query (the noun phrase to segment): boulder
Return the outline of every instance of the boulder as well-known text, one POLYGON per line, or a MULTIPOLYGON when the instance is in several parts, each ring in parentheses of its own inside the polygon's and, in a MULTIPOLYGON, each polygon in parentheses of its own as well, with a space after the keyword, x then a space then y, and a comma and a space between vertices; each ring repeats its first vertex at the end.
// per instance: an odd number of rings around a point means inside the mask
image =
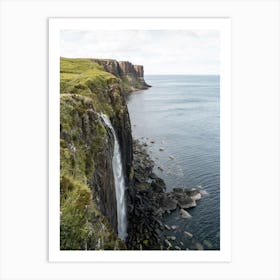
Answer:
POLYGON ((167 236, 166 238, 169 240, 175 241, 176 240, 176 236, 167 236))
MULTIPOLYGON (((166 190, 166 186, 164 181, 160 178, 156 177, 151 183, 151 188, 152 186, 153 191, 158 193, 162 192, 166 190)), ((151 176, 150 177, 151 179, 151 176)))
POLYGON ((159 206, 165 211, 169 211, 167 210, 171 211, 176 209, 177 207, 177 201, 166 195, 168 194, 164 193, 163 193, 160 198, 159 201, 159 206))
POLYGON ((164 226, 167 230, 171 230, 171 227, 166 224, 164 226))
POLYGON ((187 197, 182 197, 178 199, 178 204, 180 208, 185 209, 191 208, 196 206, 196 204, 195 200, 191 199, 190 197, 186 196, 187 197))
POLYGON ((158 177, 155 173, 151 172, 149 175, 149 178, 152 179, 157 179, 158 177))
POLYGON ((173 188, 173 192, 176 193, 183 194, 184 193, 184 189, 182 188, 173 188))
POLYGON ((182 209, 180 209, 180 217, 184 219, 188 219, 192 217, 186 210, 182 209))
POLYGON ((164 171, 164 170, 162 166, 158 166, 158 168, 160 171, 164 171))
POLYGON ((193 234, 189 232, 185 231, 184 232, 184 233, 188 238, 192 238, 193 236, 193 234))
POLYGON ((199 190, 195 188, 191 188, 193 189, 187 189, 186 188, 185 193, 194 200, 198 200, 201 199, 201 194, 199 190))
POLYGON ((201 189, 200 192, 201 195, 204 196, 206 196, 210 194, 205 190, 201 189))
POLYGON ((169 248, 173 247, 172 246, 172 245, 166 238, 164 241, 165 243, 168 247, 169 248))

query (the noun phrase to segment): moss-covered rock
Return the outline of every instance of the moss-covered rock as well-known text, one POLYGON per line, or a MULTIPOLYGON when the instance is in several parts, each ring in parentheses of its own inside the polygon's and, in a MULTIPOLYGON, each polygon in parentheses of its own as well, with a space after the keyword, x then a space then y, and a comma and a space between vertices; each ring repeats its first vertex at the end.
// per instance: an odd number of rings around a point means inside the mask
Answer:
POLYGON ((118 238, 116 234, 112 229, 108 221, 100 212, 92 200, 92 192, 87 185, 84 185, 77 181, 72 177, 67 177, 66 175, 62 175, 60 181, 60 242, 61 250, 88 250, 93 249, 97 250, 104 249, 112 250, 117 249, 125 249, 124 243, 120 240, 118 238))

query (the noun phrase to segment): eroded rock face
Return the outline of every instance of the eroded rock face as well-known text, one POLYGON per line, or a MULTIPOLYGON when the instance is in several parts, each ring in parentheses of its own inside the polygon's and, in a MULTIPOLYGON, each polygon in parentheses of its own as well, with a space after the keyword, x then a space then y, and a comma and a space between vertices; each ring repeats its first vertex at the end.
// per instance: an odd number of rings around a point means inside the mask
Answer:
POLYGON ((101 212, 105 217, 107 217, 115 232, 117 233, 117 206, 115 189, 113 171, 112 163, 114 144, 114 137, 111 131, 105 126, 106 133, 104 136, 103 148, 99 150, 95 159, 96 164, 96 168, 89 177, 89 185, 92 189, 95 195, 93 197, 101 212))
POLYGON ((111 118, 111 121, 116 133, 120 147, 122 156, 123 168, 125 175, 126 185, 129 185, 129 179, 131 168, 132 168, 133 152, 132 136, 130 119, 128 110, 125 99, 125 94, 123 90, 119 84, 118 84, 113 87, 111 87, 109 93, 110 97, 110 101, 113 105, 113 107, 119 107, 121 104, 121 108, 115 116, 111 118))
POLYGON ((137 76, 137 72, 136 72, 133 64, 127 61, 119 61, 120 68, 122 69, 122 75, 131 74, 135 75, 136 76, 137 76))
POLYGON ((135 70, 138 77, 140 78, 144 78, 144 70, 142 65, 134 65, 134 70, 135 70))
POLYGON ((127 61, 119 61, 111 59, 92 59, 92 61, 97 63, 103 67, 105 71, 106 71, 114 75, 119 78, 123 81, 125 91, 128 92, 135 90, 146 89, 150 87, 151 86, 147 84, 144 79, 144 69, 142 65, 133 65, 131 62, 127 61))
MULTIPOLYGON (((116 233, 117 233, 117 209, 115 189, 112 164, 113 151, 114 147, 114 139, 111 131, 105 126, 106 132, 106 137, 103 145, 103 149, 98 153, 96 161, 96 169, 94 170, 93 183, 93 191, 96 195, 95 197, 102 213, 108 218, 116 233)), ((130 183, 129 177, 132 164, 132 160, 133 156, 132 149, 131 125, 128 110, 125 101, 123 92, 119 84, 109 89, 110 102, 113 108, 122 104, 122 109, 113 116, 111 118, 111 122, 116 134, 120 146, 125 180, 127 187, 130 183)))
POLYGON ((106 72, 108 72, 112 74, 117 77, 120 77, 122 73, 122 69, 121 69, 119 64, 117 60, 109 59, 91 59, 91 61, 95 62, 102 66, 106 72))
MULTIPOLYGON (((112 162, 114 147, 114 137, 111 130, 105 124, 102 120, 99 113, 94 110, 92 101, 80 95, 69 94, 63 97, 61 104, 61 109, 65 115, 65 121, 61 125, 61 133, 60 137, 64 144, 71 154, 70 158, 63 161, 69 161, 73 166, 73 176, 79 176, 75 170, 75 166, 79 166, 80 172, 84 172, 83 176, 86 177, 87 184, 92 191, 92 196, 95 203, 103 215, 107 218, 116 234, 117 232, 117 206, 114 179, 112 162)), ((111 117, 111 122, 115 130, 121 150, 126 187, 131 183, 129 177, 132 164, 132 141, 130 121, 123 90, 119 84, 113 85, 108 85, 107 92, 108 98, 107 102, 115 110, 111 117)))

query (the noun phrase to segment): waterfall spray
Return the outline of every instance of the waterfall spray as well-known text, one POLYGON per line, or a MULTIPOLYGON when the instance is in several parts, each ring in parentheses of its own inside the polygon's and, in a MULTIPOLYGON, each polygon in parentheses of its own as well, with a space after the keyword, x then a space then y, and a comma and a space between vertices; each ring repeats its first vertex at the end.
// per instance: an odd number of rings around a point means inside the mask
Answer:
POLYGON ((126 216, 125 193, 125 182, 124 178, 122 162, 120 149, 117 137, 114 129, 109 118, 104 114, 100 115, 107 127, 109 127, 114 137, 114 150, 112 162, 114 179, 115 188, 117 205, 118 230, 118 235, 120 239, 125 240, 127 234, 126 229, 127 225, 126 224, 126 216))

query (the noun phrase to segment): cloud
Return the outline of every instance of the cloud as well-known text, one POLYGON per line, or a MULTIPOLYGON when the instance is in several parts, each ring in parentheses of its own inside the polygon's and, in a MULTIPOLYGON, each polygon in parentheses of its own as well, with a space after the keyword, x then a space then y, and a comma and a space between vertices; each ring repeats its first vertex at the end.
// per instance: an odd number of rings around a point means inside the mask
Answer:
POLYGON ((148 74, 219 74, 219 54, 220 50, 219 43, 219 32, 214 30, 113 30, 83 30, 79 31, 67 30, 61 32, 61 56, 68 57, 79 57, 110 58, 120 60, 128 60, 135 64, 140 64, 144 65, 145 73, 148 74))

